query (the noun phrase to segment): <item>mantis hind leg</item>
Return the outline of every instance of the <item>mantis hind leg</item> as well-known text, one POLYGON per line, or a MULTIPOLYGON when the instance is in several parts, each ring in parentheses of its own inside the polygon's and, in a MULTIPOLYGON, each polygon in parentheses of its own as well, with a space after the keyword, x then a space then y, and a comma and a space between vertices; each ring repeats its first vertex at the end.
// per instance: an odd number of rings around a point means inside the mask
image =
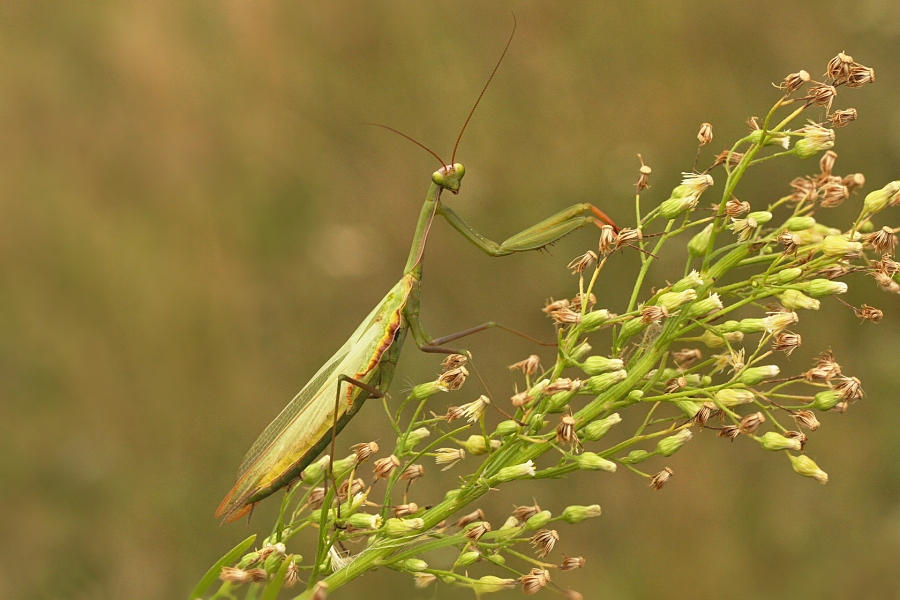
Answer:
MULTIPOLYGON (((347 383, 358 387, 368 393, 370 397, 380 398, 384 396, 384 392, 370 385, 346 375, 342 374, 338 376, 336 390, 329 460, 329 465, 328 472, 325 477, 330 477, 333 496, 336 501, 336 513, 338 520, 340 517, 340 501, 333 468, 338 426, 338 414, 340 406, 342 384, 347 383)), ((323 481, 323 488, 328 489, 327 481, 323 481)))

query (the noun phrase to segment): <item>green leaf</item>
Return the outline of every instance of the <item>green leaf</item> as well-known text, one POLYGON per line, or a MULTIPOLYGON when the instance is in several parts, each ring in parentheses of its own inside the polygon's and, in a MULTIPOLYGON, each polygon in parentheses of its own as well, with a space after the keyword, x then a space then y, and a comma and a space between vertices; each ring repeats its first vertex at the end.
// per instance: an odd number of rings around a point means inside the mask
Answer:
POLYGON ((189 600, 195 600, 201 598, 202 596, 217 579, 221 571, 222 567, 233 563, 238 560, 253 543, 256 537, 255 533, 236 546, 211 567, 196 586, 189 596, 189 600))
POLYGON ((271 581, 267 584, 260 600, 276 600, 278 594, 283 586, 287 571, 289 567, 293 562, 293 555, 286 555, 279 569, 271 581))

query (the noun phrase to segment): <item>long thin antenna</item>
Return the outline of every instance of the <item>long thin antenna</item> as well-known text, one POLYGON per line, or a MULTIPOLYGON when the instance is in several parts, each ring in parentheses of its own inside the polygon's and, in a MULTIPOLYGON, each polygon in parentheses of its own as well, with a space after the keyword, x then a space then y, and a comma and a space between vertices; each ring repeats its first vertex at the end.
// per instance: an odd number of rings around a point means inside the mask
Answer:
POLYGON ((435 157, 440 162, 442 167, 446 167, 447 165, 435 152, 410 136, 400 131, 389 126, 377 123, 361 123, 364 125, 369 125, 383 128, 395 133, 412 142, 425 150, 435 157))
POLYGON ((514 24, 512 31, 501 56, 494 68, 491 74, 483 88, 463 125, 455 144, 451 160, 451 167, 455 162, 455 157, 460 141, 467 126, 479 103, 492 80, 504 58, 510 45, 515 33, 517 24, 514 12, 513 14, 514 24))

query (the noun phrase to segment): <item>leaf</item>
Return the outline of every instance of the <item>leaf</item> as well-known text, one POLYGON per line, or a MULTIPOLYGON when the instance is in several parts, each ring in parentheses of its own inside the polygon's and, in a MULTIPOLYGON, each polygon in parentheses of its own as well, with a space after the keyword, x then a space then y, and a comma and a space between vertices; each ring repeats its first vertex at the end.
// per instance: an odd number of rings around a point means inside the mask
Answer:
POLYGON ((189 596, 189 600, 195 600, 200 598, 218 578, 221 571, 222 567, 230 564, 234 562, 243 555, 246 550, 252 545, 256 538, 256 534, 254 534, 241 542, 237 545, 211 567, 196 586, 189 596))
POLYGON ((276 600, 278 594, 282 588, 289 567, 293 562, 293 555, 286 555, 279 569, 271 581, 266 586, 260 600, 276 600))

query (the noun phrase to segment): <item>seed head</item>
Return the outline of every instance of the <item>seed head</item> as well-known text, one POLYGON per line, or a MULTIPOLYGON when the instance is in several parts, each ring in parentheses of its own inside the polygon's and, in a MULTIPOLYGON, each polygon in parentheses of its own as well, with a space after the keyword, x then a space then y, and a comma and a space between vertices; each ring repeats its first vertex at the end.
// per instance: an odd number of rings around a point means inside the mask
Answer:
POLYGON ((459 367, 448 369, 440 376, 438 381, 452 391, 457 390, 464 384, 469 373, 464 366, 459 366, 459 367))
POLYGON ((816 431, 820 426, 820 424, 813 412, 808 410, 800 410, 793 413, 793 417, 798 426, 802 427, 811 431, 816 431))
POLYGON ((617 237, 615 230, 611 225, 603 225, 601 228, 598 250, 600 256, 606 256, 612 251, 617 237))
POLYGON ((554 300, 551 298, 545 305, 542 311, 550 317, 555 312, 562 309, 568 308, 570 303, 568 299, 554 300))
POLYGON ((651 479, 649 487, 655 491, 662 489, 667 483, 674 473, 672 469, 666 466, 663 470, 655 474, 651 479))
POLYGON ((697 136, 701 146, 705 145, 712 141, 713 137, 713 128, 711 124, 707 123, 703 123, 700 128, 699 132, 697 136))
POLYGON ((402 504, 395 507, 393 512, 394 512, 395 517, 400 518, 411 516, 415 514, 419 511, 419 507, 415 502, 411 502, 407 504, 402 504))
POLYGON ((641 166, 639 170, 640 175, 638 180, 636 184, 638 194, 644 189, 649 188, 649 177, 652 171, 650 167, 644 164, 642 157, 639 153, 638 157, 641 163, 641 166))
POLYGON ((806 177, 797 177, 791 181, 791 187, 793 191, 791 195, 791 202, 798 203, 802 201, 815 199, 817 193, 816 186, 816 182, 806 177))
POLYGON ((861 173, 855 173, 846 176, 842 179, 842 183, 847 187, 849 192, 852 192, 858 188, 862 187, 865 183, 865 176, 861 173))
POLYGON ((798 347, 800 346, 802 340, 800 335, 790 332, 781 332, 774 335, 773 350, 778 351, 783 351, 788 356, 798 347))
POLYGON ((300 581, 298 565, 293 561, 288 565, 284 581, 284 587, 288 589, 292 588, 300 581))
POLYGON ((702 352, 698 349, 683 349, 672 354, 676 364, 681 368, 685 369, 702 359, 702 352))
POLYGON ((714 406, 710 406, 709 403, 704 403, 699 405, 690 420, 691 422, 696 424, 701 427, 705 427, 714 410, 718 410, 714 406))
POLYGON ((526 404, 532 400, 532 397, 527 389, 526 391, 518 392, 511 397, 511 402, 514 407, 520 407, 526 404))
POLYGON ((754 434, 760 425, 766 421, 765 415, 761 411, 745 416, 740 422, 739 427, 740 432, 747 434, 754 434))
POLYGON ((828 116, 829 123, 833 128, 842 127, 857 119, 858 115, 857 110, 853 108, 841 110, 836 111, 828 116))
POLYGON ((582 273, 598 260, 598 255, 592 251, 587 251, 586 253, 574 259, 568 264, 567 268, 571 269, 573 274, 578 274, 582 273))
POLYGON ((345 480, 338 489, 338 500, 345 501, 348 497, 353 496, 361 492, 365 489, 365 484, 363 480, 359 478, 351 480, 345 480))
POLYGON ((356 444, 350 447, 355 452, 357 464, 362 463, 373 455, 378 452, 379 448, 378 443, 374 442, 356 444))
POLYGON ((383 479, 387 479, 400 464, 399 458, 393 455, 377 460, 373 463, 374 469, 374 480, 383 479))
POLYGON ((450 354, 443 360, 441 364, 444 370, 449 370, 456 369, 463 366, 468 362, 468 358, 464 355, 460 354, 450 354))
POLYGON ((859 379, 855 377, 849 377, 841 376, 833 386, 834 390, 840 393, 842 398, 846 400, 854 400, 862 398, 864 394, 861 387, 861 383, 859 379))
POLYGON ((851 88, 857 88, 875 81, 874 69, 862 66, 863 65, 855 65, 850 71, 847 77, 847 86, 851 88))
POLYGON ((578 385, 572 379, 566 378, 560 378, 545 386, 543 392, 549 395, 564 391, 568 391, 572 390, 574 385, 578 385))
POLYGON ((406 481, 412 482, 424 476, 424 467, 419 464, 412 464, 407 467, 401 474, 399 478, 406 481))
POLYGON ((728 425, 719 430, 716 437, 721 437, 729 439, 733 441, 741 432, 738 426, 728 425))
POLYGON ((617 250, 625 246, 631 245, 635 243, 639 243, 642 239, 642 233, 640 229, 624 228, 619 231, 616 237, 614 249, 617 250))
POLYGON ((562 308, 551 313, 551 317, 556 325, 562 325, 562 326, 581 323, 582 315, 569 308, 562 308))
POLYGON ((855 309, 855 313, 858 318, 876 323, 880 321, 883 317, 883 312, 876 308, 863 304, 859 309, 855 309))
POLYGON ((849 190, 840 181, 825 183, 818 191, 821 200, 820 205, 824 208, 830 208, 838 206, 843 203, 843 201, 849 197, 849 190))
POLYGON ((852 57, 841 52, 835 57, 830 60, 827 66, 826 75, 837 82, 845 80, 853 66, 855 64, 852 57))
POLYGON ((732 218, 738 218, 750 212, 751 208, 750 203, 743 201, 741 201, 734 197, 733 197, 725 204, 725 216, 732 218))
POLYGON ((536 550, 539 557, 542 558, 546 557, 552 550, 559 538, 557 531, 555 530, 542 529, 530 539, 530 543, 536 550))
POLYGON ((559 566, 559 570, 564 571, 578 569, 583 567, 585 563, 585 559, 582 557, 569 557, 563 554, 564 559, 559 566))
POLYGON ((540 368, 540 358, 535 355, 530 355, 529 357, 512 365, 508 366, 510 370, 520 370, 527 376, 535 374, 540 368))
POLYGON ((830 382, 832 378, 836 377, 841 375, 841 366, 834 360, 834 356, 831 351, 827 351, 820 354, 816 361, 815 366, 807 372, 805 376, 807 380, 814 382, 830 382))
MULTIPOLYGON (((597 300, 595 295, 593 293, 585 294, 584 305, 588 311, 595 305, 597 300)), ((581 311, 582 305, 582 295, 580 294, 572 298, 570 306, 572 310, 577 311, 581 311)))
POLYGON ((791 93, 806 83, 810 81, 810 74, 804 70, 797 71, 799 72, 789 74, 777 87, 784 90, 786 95, 791 93))
POLYGON ((485 516, 481 508, 460 518, 456 523, 456 527, 463 528, 473 523, 480 521, 484 521, 485 516))
POLYGON ((713 166, 714 167, 725 164, 727 161, 729 169, 735 167, 742 161, 744 155, 743 153, 733 152, 729 149, 725 149, 716 156, 713 166))
POLYGON ((484 534, 491 531, 491 526, 489 522, 485 521, 481 521, 470 528, 464 533, 464 537, 473 542, 477 542, 484 534))
POLYGON ((870 234, 864 238, 864 242, 874 248, 880 253, 884 254, 893 255, 897 245, 897 238, 894 234, 892 228, 885 226, 880 230, 870 234))
POLYGON ((550 573, 546 570, 538 568, 532 568, 530 573, 519 578, 519 580, 522 585, 522 590, 524 595, 531 595, 535 594, 546 586, 550 581, 550 573))
POLYGON ((827 111, 829 111, 837 92, 834 86, 826 84, 818 84, 810 86, 807 98, 812 105, 825 106, 827 111))

